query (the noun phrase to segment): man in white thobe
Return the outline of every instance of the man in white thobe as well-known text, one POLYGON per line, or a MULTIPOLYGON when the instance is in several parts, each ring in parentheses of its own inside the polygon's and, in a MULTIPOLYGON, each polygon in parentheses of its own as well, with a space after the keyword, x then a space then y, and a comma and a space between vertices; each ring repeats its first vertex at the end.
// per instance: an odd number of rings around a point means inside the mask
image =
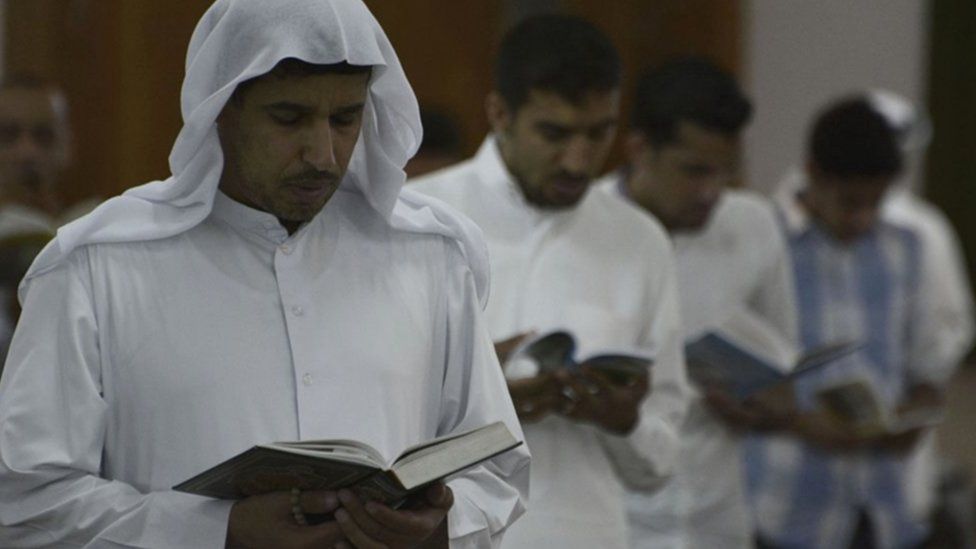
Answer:
MULTIPOLYGON (((796 315, 788 254, 771 205, 749 191, 726 188, 737 175, 738 139, 751 114, 751 106, 732 76, 702 58, 677 59, 644 74, 637 87, 632 128, 627 140, 628 166, 602 180, 600 188, 633 202, 664 224, 674 244, 685 338, 690 339, 744 315, 790 341, 795 338, 796 315)), ((631 491, 628 504, 632 548, 750 548, 753 544, 737 431, 756 410, 729 409, 730 403, 714 402, 698 387, 681 430, 680 454, 673 477, 657 492, 631 491)))
POLYGON ((566 17, 542 16, 524 21, 505 36, 498 59, 496 89, 487 100, 488 115, 494 131, 474 158, 415 182, 409 186, 441 199, 470 216, 483 230, 489 245, 493 286, 486 313, 489 330, 496 341, 508 343, 534 331, 540 334, 560 327, 570 330, 579 341, 578 358, 606 348, 640 348, 656 356, 651 393, 602 384, 598 394, 590 396, 574 377, 555 380, 537 372, 515 370, 523 362, 513 361, 508 372, 509 387, 526 431, 526 441, 533 454, 531 511, 507 534, 506 545, 517 548, 626 548, 628 543, 620 473, 648 483, 657 481, 673 467, 677 427, 683 414, 685 385, 677 298, 670 245, 660 226, 629 205, 605 193, 586 191, 604 162, 615 132, 618 113, 619 72, 616 54, 606 38, 589 24, 566 17))
POLYGON ((487 293, 487 255, 476 227, 422 196, 402 191, 403 168, 422 134, 416 101, 390 44, 366 7, 356 0, 219 0, 204 14, 191 39, 181 100, 185 125, 171 153, 172 178, 132 189, 64 228, 34 263, 20 290, 24 307, 0 386, 0 547, 182 548, 235 547, 412 547, 423 542, 455 547, 498 547, 505 529, 524 511, 528 480, 528 452, 520 447, 432 486, 409 510, 364 503, 348 492, 303 492, 294 504, 288 492, 273 492, 232 503, 173 491, 170 487, 256 444, 294 439, 356 439, 391 458, 411 444, 500 420, 522 437, 481 312, 487 293), (303 513, 333 513, 333 519, 317 525, 302 524, 303 513))

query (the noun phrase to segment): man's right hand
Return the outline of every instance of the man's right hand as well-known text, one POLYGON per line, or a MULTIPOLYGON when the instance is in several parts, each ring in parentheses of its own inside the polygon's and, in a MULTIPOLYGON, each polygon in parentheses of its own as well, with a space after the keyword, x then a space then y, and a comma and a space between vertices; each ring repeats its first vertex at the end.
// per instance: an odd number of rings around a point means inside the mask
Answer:
MULTIPOLYGON (((292 512, 291 492, 273 492, 246 498, 235 503, 231 510, 226 541, 226 549, 314 549, 334 547, 345 539, 339 526, 334 520, 316 525, 298 525, 292 512)), ((310 491, 300 493, 301 508, 306 515, 333 513, 340 505, 335 492, 321 491, 310 491)))
POLYGON ((543 374, 539 376, 508 381, 508 387, 517 415, 521 421, 529 423, 539 421, 555 410, 560 401, 560 393, 561 385, 557 382, 552 374, 543 374))

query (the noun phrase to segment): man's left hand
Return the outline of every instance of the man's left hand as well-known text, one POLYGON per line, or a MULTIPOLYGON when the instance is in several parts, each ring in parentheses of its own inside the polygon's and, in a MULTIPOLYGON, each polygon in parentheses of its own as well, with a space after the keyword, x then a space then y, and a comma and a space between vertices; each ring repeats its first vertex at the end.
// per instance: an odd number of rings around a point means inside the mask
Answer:
POLYGON ((340 543, 337 547, 354 547, 362 549, 394 549, 424 547, 448 547, 447 529, 443 527, 446 516, 453 503, 453 492, 444 484, 439 482, 428 487, 420 504, 412 508, 396 510, 375 501, 364 502, 349 490, 340 490, 338 496, 343 507, 335 512, 336 521, 350 544, 344 545, 340 543))
POLYGON ((610 432, 617 434, 625 434, 631 431, 639 420, 640 404, 649 391, 651 382, 649 374, 638 377, 626 384, 613 383, 606 375, 584 366, 581 373, 575 374, 563 370, 556 374, 557 379, 562 385, 562 404, 559 408, 559 414, 577 421, 592 423, 610 432))

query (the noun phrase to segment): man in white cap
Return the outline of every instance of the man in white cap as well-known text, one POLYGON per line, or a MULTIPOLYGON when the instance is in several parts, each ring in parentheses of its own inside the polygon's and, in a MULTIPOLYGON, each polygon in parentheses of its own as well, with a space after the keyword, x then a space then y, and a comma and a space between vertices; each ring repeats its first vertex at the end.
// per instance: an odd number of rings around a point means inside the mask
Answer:
POLYGON ((0 547, 412 547, 424 543, 456 547, 494 547, 525 506, 529 459, 525 449, 512 450, 431 488, 408 510, 363 503, 347 492, 303 492, 295 509, 288 492, 274 492, 230 503, 173 491, 170 487, 260 442, 301 439, 357 439, 390 458, 412 444, 500 420, 520 439, 522 435, 480 312, 488 293, 486 249, 473 225, 429 200, 401 190, 405 165, 422 135, 416 101, 388 39, 359 0, 219 0, 205 13, 190 41, 182 99, 184 125, 170 157, 171 178, 132 189, 64 228, 33 264, 20 290, 24 308, 0 387, 0 547), (333 513, 334 519, 318 525, 303 524, 302 513, 333 513))

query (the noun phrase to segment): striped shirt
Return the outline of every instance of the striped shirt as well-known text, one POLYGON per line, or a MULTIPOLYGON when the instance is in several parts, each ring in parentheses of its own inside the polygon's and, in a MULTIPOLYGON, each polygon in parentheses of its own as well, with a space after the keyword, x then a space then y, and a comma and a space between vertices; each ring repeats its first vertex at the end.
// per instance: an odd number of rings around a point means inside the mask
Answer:
MULTIPOLYGON (((921 282, 919 237, 913 232, 882 221, 852 244, 841 244, 811 221, 793 201, 779 204, 793 261, 801 343, 808 349, 836 341, 854 339, 864 342, 862 349, 837 364, 799 379, 795 387, 800 410, 813 410, 818 390, 856 377, 871 383, 884 405, 894 409, 910 385, 920 382, 942 384, 948 368, 931 360, 932 340, 931 303, 921 282)), ((927 535, 926 517, 913 513, 907 495, 909 476, 905 457, 875 450, 833 455, 793 438, 781 436, 754 437, 746 444, 747 480, 759 534, 778 546, 804 548, 846 547, 853 535, 860 511, 867 514, 880 547, 916 546, 927 535)))

